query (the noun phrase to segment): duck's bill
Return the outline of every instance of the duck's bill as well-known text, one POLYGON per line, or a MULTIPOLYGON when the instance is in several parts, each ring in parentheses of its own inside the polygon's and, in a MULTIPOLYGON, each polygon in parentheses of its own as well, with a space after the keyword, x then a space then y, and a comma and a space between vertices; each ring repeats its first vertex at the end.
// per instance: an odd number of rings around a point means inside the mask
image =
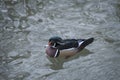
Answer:
POLYGON ((48 46, 49 45, 44 45, 44 48, 47 48, 48 46))

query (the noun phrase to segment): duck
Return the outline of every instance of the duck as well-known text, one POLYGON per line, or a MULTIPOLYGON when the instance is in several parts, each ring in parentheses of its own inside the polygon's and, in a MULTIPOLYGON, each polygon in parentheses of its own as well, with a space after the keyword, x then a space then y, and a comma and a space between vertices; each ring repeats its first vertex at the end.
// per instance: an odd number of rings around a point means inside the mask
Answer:
POLYGON ((93 37, 86 39, 62 39, 61 37, 57 36, 52 36, 54 37, 50 37, 48 41, 48 43, 46 47, 45 51, 47 55, 48 56, 52 58, 63 57, 64 58, 68 58, 75 55, 76 54, 83 50, 83 49, 94 41, 94 38, 93 37))

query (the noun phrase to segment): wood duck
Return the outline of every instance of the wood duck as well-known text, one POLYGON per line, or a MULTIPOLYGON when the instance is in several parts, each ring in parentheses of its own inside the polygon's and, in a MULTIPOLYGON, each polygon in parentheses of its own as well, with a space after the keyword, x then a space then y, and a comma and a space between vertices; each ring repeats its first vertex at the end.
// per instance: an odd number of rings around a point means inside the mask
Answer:
POLYGON ((46 48, 46 52, 47 56, 55 58, 58 57, 62 57, 67 58, 72 56, 83 50, 87 45, 91 44, 94 40, 94 38, 82 39, 63 39, 60 37, 54 36, 56 37, 51 37, 48 42, 48 44, 46 48))

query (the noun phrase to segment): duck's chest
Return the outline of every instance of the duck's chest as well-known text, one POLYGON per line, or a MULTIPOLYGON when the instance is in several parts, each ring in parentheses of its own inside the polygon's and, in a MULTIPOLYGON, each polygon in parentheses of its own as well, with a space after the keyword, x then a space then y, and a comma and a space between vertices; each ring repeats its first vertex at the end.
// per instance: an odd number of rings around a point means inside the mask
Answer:
POLYGON ((46 54, 51 57, 57 57, 59 54, 59 50, 57 48, 53 48, 48 46, 46 49, 46 54))

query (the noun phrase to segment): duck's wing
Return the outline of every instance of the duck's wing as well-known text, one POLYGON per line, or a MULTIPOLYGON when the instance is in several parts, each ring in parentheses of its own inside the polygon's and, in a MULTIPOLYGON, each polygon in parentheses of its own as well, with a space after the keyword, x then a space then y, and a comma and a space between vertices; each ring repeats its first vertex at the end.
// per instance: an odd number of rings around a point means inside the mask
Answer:
POLYGON ((78 45, 78 41, 68 41, 62 44, 57 46, 58 49, 61 50, 72 48, 77 48, 79 44, 78 45))
POLYGON ((60 45, 57 45, 57 48, 60 50, 72 48, 76 48, 79 47, 80 43, 84 41, 86 39, 66 39, 62 40, 62 42, 58 42, 56 43, 60 45))

